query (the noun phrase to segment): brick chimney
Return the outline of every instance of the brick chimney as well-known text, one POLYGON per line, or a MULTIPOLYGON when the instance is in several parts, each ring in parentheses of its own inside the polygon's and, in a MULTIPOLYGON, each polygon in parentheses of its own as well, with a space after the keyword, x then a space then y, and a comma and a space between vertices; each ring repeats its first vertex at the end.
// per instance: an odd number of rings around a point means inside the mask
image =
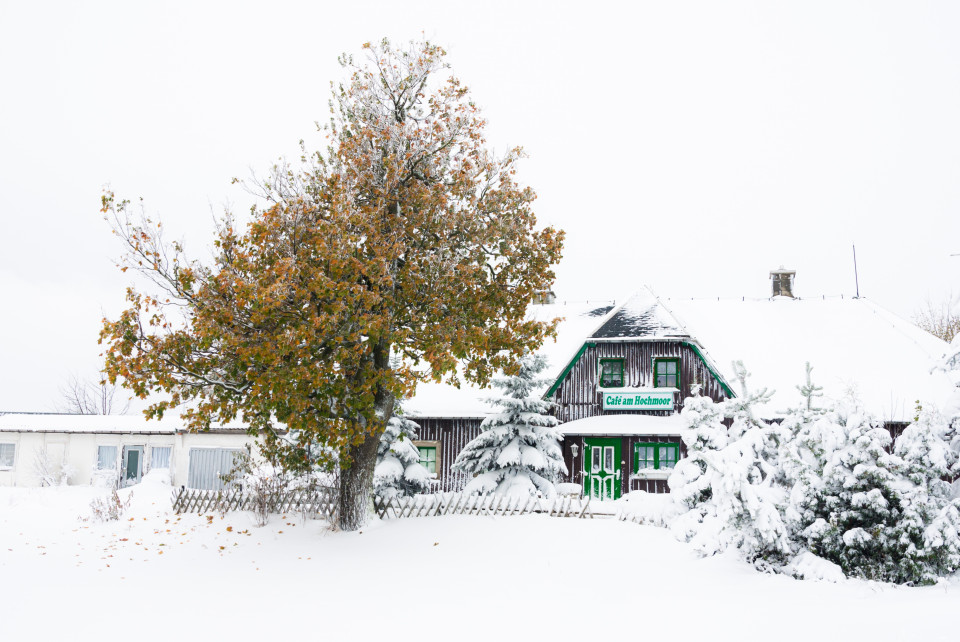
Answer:
POLYGON ((781 265, 779 269, 770 272, 770 276, 772 284, 772 296, 782 296, 794 298, 793 289, 793 282, 796 272, 793 270, 787 270, 781 265))

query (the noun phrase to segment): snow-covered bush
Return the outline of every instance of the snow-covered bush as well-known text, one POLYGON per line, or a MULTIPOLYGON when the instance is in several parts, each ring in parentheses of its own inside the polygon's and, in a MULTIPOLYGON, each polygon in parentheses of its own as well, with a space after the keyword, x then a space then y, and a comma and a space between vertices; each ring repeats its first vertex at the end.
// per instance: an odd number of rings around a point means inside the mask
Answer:
POLYGON ((519 373, 515 376, 496 379, 493 384, 507 393, 492 402, 502 409, 501 413, 484 420, 481 433, 462 450, 454 464, 453 469, 476 475, 465 488, 466 493, 493 493, 514 496, 528 496, 540 493, 547 497, 555 496, 555 481, 567 471, 563 460, 557 419, 548 414, 552 404, 536 396, 533 391, 545 381, 537 377, 547 365, 543 355, 528 355, 521 360, 519 373))
POLYGON ((92 472, 91 479, 91 485, 96 488, 112 489, 115 490, 119 487, 120 479, 117 469, 96 469, 92 472))
MULTIPOLYGON (((251 508, 256 525, 263 526, 267 524, 271 512, 275 511, 285 495, 294 490, 312 490, 321 485, 317 474, 304 467, 296 468, 290 466, 285 462, 276 458, 272 460, 252 455, 249 445, 246 450, 235 455, 233 467, 228 473, 221 475, 222 480, 229 485, 235 484, 241 487, 244 494, 252 499, 251 508)), ((226 511, 226 503, 222 509, 226 511)))
POLYGON ((679 515, 672 525, 675 534, 684 541, 690 541, 700 529, 704 519, 716 519, 712 503, 712 484, 719 451, 728 444, 727 428, 723 423, 723 407, 709 397, 701 396, 699 386, 693 390, 694 396, 685 399, 681 416, 684 426, 680 434, 686 448, 686 456, 678 461, 668 480, 671 491, 671 498, 679 515))
POLYGON ((840 566, 848 576, 902 583, 927 583, 956 567, 956 512, 945 499, 949 491, 939 476, 944 472, 945 446, 928 419, 916 422, 905 430, 893 453, 891 436, 880 421, 866 413, 853 400, 847 400, 814 424, 822 440, 822 457, 814 459, 805 473, 806 484, 801 477, 791 495, 789 519, 796 541, 817 555, 840 566))
POLYGON ((932 409, 922 408, 915 422, 906 428, 895 445, 882 422, 864 412, 854 398, 824 409, 814 405, 822 390, 812 383, 809 364, 805 386, 798 386, 807 403, 789 412, 780 425, 770 425, 756 419, 752 408, 766 399, 765 390, 752 395, 746 388, 746 374, 741 364, 734 364, 743 390, 741 396, 718 405, 697 395, 686 400, 682 415, 686 426, 682 434, 688 453, 669 478, 676 515, 670 528, 706 556, 732 547, 757 565, 805 577, 819 575, 812 568, 841 568, 845 575, 901 583, 928 583, 960 569, 960 500, 952 499, 949 479, 957 474, 960 462, 956 424, 932 409), (729 431, 723 433, 720 414, 733 419, 729 431))
POLYGON ((374 475, 374 492, 380 499, 389 501, 397 497, 408 496, 429 491, 429 484, 433 476, 419 461, 419 452, 411 440, 417 438, 419 427, 415 422, 398 416, 393 416, 388 422, 386 429, 379 442, 377 460, 374 475))
POLYGON ((52 461, 46 448, 35 450, 34 465, 34 471, 40 481, 40 486, 64 486, 69 484, 69 480, 76 472, 75 468, 65 461, 58 463, 52 461))
POLYGON ((957 501, 951 499, 951 489, 947 478, 956 468, 958 457, 949 442, 953 431, 948 420, 933 408, 923 408, 915 422, 906 428, 897 441, 893 452, 901 458, 906 480, 900 491, 903 515, 900 521, 903 532, 899 538, 906 546, 904 553, 904 575, 913 579, 908 581, 934 581, 937 577, 954 572, 960 565, 960 513, 957 501))
POLYGON ((95 498, 90 504, 91 514, 90 519, 97 522, 118 521, 129 507, 133 494, 131 491, 128 495, 126 501, 121 500, 117 490, 113 489, 108 495, 95 498))
POLYGON ((675 470, 669 484, 678 491, 677 500, 687 510, 679 515, 672 529, 677 536, 692 543, 701 554, 710 555, 731 548, 737 548, 745 559, 763 568, 781 565, 787 561, 792 551, 787 529, 781 516, 786 492, 777 482, 779 471, 778 453, 783 436, 780 426, 767 424, 754 416, 753 407, 769 400, 770 394, 764 389, 754 393, 749 390, 746 382, 748 375, 742 363, 733 364, 742 388, 741 396, 720 404, 725 417, 733 419, 725 440, 719 430, 720 414, 711 402, 695 397, 683 406, 688 428, 681 434, 691 453, 691 462, 675 470))

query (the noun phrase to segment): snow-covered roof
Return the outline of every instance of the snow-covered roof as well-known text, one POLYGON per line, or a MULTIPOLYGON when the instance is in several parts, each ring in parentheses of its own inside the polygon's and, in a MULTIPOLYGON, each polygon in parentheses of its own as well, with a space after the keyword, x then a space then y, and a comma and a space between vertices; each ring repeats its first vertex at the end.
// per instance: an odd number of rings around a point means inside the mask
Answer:
POLYGON ((593 435, 616 436, 654 435, 678 435, 683 426, 681 417, 678 413, 667 416, 644 415, 636 414, 618 414, 595 416, 564 423, 559 426, 559 430, 565 435, 593 435))
POLYGON ((942 403, 952 391, 951 381, 943 372, 931 372, 936 362, 947 350, 946 343, 865 298, 801 298, 775 297, 760 299, 660 299, 662 303, 696 340, 738 394, 731 363, 740 359, 752 375, 747 383, 754 388, 766 386, 776 393, 770 403, 760 414, 771 417, 801 403, 801 397, 796 386, 804 382, 806 361, 813 366, 813 383, 823 386, 826 396, 840 398, 854 390, 867 409, 887 421, 910 421, 914 415, 916 401, 942 403))
MULTIPOLYGON (((169 415, 160 420, 148 420, 141 415, 90 415, 19 413, 0 413, 0 432, 48 432, 114 434, 174 434, 185 430, 184 422, 175 415, 169 415)), ((211 427, 211 432, 229 432, 246 430, 244 426, 239 424, 211 427)))
POLYGON ((590 335, 590 340, 629 339, 656 340, 688 337, 687 331, 682 325, 648 288, 644 287, 628 299, 609 316, 604 323, 590 335))
MULTIPOLYGON (((542 376, 552 381, 559 377, 570 362, 578 353, 585 340, 601 327, 618 309, 612 301, 587 301, 574 303, 562 302, 529 306, 528 316, 539 321, 548 321, 558 318, 562 319, 558 325, 556 339, 548 338, 538 352, 546 357, 548 365, 542 376)), ((459 389, 446 383, 419 383, 415 396, 403 403, 403 412, 411 417, 448 417, 452 418, 485 417, 494 411, 485 399, 497 396, 498 391, 492 388, 482 389, 476 386, 464 383, 459 389)))

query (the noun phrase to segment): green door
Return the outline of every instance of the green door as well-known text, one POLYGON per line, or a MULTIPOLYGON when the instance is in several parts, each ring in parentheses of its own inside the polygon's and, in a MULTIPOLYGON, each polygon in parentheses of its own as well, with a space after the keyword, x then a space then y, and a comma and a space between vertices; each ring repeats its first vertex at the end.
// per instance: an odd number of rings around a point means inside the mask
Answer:
POLYGON ((610 438, 585 438, 584 469, 583 474, 585 494, 596 500, 615 500, 621 497, 621 467, 620 463, 621 453, 621 440, 610 438))
POLYGON ((144 446, 124 446, 123 453, 124 475, 124 486, 136 484, 140 482, 142 473, 142 466, 144 446))

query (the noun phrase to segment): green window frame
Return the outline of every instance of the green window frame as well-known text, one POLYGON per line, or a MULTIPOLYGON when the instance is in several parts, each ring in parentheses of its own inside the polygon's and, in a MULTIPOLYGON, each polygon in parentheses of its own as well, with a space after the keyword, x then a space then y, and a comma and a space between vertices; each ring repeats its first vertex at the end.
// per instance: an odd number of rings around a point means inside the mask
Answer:
POLYGON ((624 359, 613 359, 605 358, 599 360, 598 368, 599 374, 599 386, 602 388, 619 388, 624 387, 624 359))
POLYGON ((636 442, 634 446, 634 473, 652 470, 672 470, 676 465, 680 455, 679 443, 675 442, 636 442))
POLYGON ((653 383, 655 388, 666 387, 681 389, 681 383, 680 358, 654 358, 653 371, 653 383))
POLYGON ((420 458, 418 462, 432 474, 436 474, 437 450, 437 446, 419 446, 418 449, 420 458))

